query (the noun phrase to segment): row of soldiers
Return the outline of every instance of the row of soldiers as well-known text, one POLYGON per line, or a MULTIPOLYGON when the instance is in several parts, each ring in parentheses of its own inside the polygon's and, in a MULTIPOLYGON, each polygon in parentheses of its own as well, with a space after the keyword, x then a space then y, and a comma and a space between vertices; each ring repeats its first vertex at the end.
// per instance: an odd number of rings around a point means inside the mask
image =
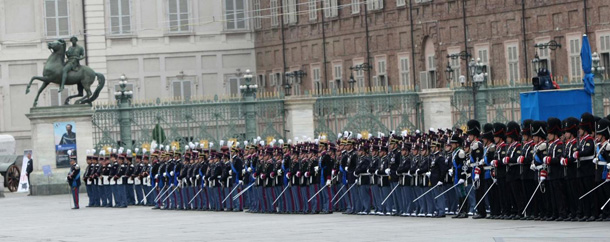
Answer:
POLYGON ((610 186, 603 186, 608 176, 610 121, 584 113, 580 119, 568 118, 562 121, 553 117, 543 121, 525 120, 521 125, 515 122, 487 124, 482 125, 475 120, 468 121, 466 130, 430 130, 427 134, 417 131, 413 134, 392 132, 388 137, 380 133, 375 137, 347 132, 339 135, 335 144, 324 137, 300 142, 273 141, 266 145, 260 138, 243 144, 228 142, 226 147, 222 141, 218 152, 211 143, 206 147, 190 143, 183 154, 173 149, 153 146, 150 158, 146 152, 132 156, 113 151, 108 162, 105 155, 88 157, 89 166, 84 175, 91 206, 112 206, 112 197, 118 207, 135 204, 152 206, 156 209, 243 211, 263 213, 330 213, 341 210, 345 214, 444 217, 453 213, 455 218, 466 218, 471 214, 476 214, 473 218, 573 221, 605 220, 609 218, 610 207, 599 209, 610 196, 610 186), (135 164, 129 163, 135 156, 135 164))

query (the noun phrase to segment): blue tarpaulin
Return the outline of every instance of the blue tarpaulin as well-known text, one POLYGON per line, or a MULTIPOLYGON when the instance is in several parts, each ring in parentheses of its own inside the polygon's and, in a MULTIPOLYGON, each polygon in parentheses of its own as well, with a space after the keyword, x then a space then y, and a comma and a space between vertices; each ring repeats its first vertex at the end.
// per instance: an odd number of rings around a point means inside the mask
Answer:
POLYGON ((580 52, 582 66, 584 75, 583 81, 584 83, 584 89, 589 95, 593 95, 595 87, 594 80, 594 76, 592 73, 592 57, 590 44, 587 35, 583 35, 581 53, 580 52))
POLYGON ((526 119, 541 120, 546 120, 550 117, 555 117, 562 120, 568 117, 580 117, 583 112, 592 112, 592 103, 591 98, 587 92, 583 89, 563 89, 559 90, 537 91, 520 93, 521 103, 521 115, 522 121, 526 119))

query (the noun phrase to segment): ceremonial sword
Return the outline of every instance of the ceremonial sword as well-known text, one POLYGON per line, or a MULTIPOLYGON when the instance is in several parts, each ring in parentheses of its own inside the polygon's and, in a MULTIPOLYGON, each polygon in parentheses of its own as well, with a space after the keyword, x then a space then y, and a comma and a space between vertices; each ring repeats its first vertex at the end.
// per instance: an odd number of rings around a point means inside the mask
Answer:
POLYGON ((440 185, 442 185, 437 183, 437 185, 435 185, 435 186, 431 188, 427 191, 412 201, 413 202, 414 202, 425 196, 426 194, 430 192, 435 188, 440 185))
POLYGON ((349 191, 358 183, 355 183, 351 185, 341 197, 339 197, 339 200, 338 198, 334 205, 336 205, 349 191))

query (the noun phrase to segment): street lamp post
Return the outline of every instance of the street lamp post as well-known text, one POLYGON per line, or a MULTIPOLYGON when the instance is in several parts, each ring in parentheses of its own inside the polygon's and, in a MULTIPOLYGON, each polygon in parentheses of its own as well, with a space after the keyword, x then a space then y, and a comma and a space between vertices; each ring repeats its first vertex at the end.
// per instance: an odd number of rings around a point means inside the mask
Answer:
MULTIPOLYGON (((363 71, 370 72, 370 71, 373 67, 367 62, 365 63, 364 63, 352 66, 349 68, 352 72, 354 71, 358 72, 359 71, 363 71)), ((352 89, 354 89, 355 83, 356 82, 353 76, 353 72, 350 77, 350 84, 352 89)), ((370 80, 369 81, 370 83, 370 80)))
MULTIPOLYGON (((470 87, 472 90, 472 99, 474 103, 474 108, 473 115, 475 119, 481 122, 486 122, 486 114, 485 107, 486 97, 483 95, 477 95, 480 87, 485 83, 488 75, 487 71, 487 67, 478 57, 476 61, 471 58, 468 64, 467 69, 468 74, 465 76, 460 76, 459 80, 461 85, 466 88, 469 88, 467 82, 470 80, 472 81, 470 87), (472 77, 469 79, 466 77, 472 77)), ((454 60, 458 58, 465 61, 473 55, 466 51, 462 51, 454 54, 447 55, 447 58, 454 60)), ((450 78, 447 79, 451 79, 450 75, 455 71, 451 67, 449 62, 448 62, 446 71, 445 71, 450 78)))
MULTIPOLYGON (((599 56, 597 52, 592 53, 592 66, 591 70, 594 76, 594 80, 595 82, 599 82, 604 79, 603 78, 603 74, 605 70, 605 67, 600 64, 600 60, 599 56)), ((603 116, 604 114, 603 100, 603 96, 599 93, 595 93, 593 99, 594 97, 594 112, 596 115, 603 116)))
POLYGON ((121 89, 115 91, 114 95, 118 105, 119 115, 120 134, 122 145, 127 149, 132 149, 131 126, 131 121, 129 107, 130 109, 131 100, 133 96, 133 92, 126 89, 127 83, 127 79, 124 74, 120 76, 119 87, 121 89))
POLYGON ((454 71, 451 66, 449 61, 448 60, 447 65, 445 70, 447 85, 451 84, 450 83, 453 79, 453 75, 454 71))
POLYGON ((474 112, 475 119, 479 120, 481 122, 486 120, 486 112, 485 108, 486 104, 486 97, 483 95, 477 95, 479 89, 487 80, 488 75, 487 70, 487 65, 483 64, 480 58, 477 58, 476 62, 472 58, 469 64, 470 71, 472 83, 473 100, 476 102, 474 112))
MULTIPOLYGON (((303 77, 307 75, 307 73, 301 70, 297 70, 297 71, 290 72, 286 72, 284 77, 288 77, 293 78, 293 79, 296 83, 297 80, 299 81, 297 83, 301 83, 303 77)), ((285 91, 285 95, 288 96, 290 95, 290 91, 292 87, 292 85, 287 81, 286 80, 284 87, 285 91)))
MULTIPOLYGON (((557 48, 561 48, 562 46, 561 44, 554 40, 550 40, 549 42, 545 43, 537 43, 533 46, 536 48, 543 50, 547 48, 553 51, 557 49, 557 48)), ((540 60, 537 53, 534 59, 535 60, 537 59, 539 63, 540 60)), ((554 65, 555 60, 553 60, 551 64, 551 68, 553 71, 556 69, 552 68, 552 65, 554 65)), ((538 67, 535 68, 539 69, 539 64, 538 62, 538 67)))
POLYGON ((243 76, 245 80, 245 84, 239 86, 244 100, 245 110, 246 134, 246 140, 250 140, 256 137, 256 117, 255 106, 256 92, 259 85, 252 83, 252 79, 253 75, 251 73, 249 68, 243 76))

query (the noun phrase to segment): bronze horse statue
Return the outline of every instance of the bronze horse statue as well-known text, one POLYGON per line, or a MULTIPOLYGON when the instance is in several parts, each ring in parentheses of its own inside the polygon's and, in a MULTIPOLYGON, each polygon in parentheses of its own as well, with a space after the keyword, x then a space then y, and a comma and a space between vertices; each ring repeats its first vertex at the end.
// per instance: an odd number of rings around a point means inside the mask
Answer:
MULTIPOLYGON (((97 73, 87 66, 81 66, 77 70, 73 70, 68 73, 65 85, 77 85, 78 94, 67 97, 64 104, 68 104, 71 98, 82 97, 74 103, 76 104, 90 104, 98 97, 100 92, 103 88, 105 83, 105 78, 103 74, 97 73), (97 76, 99 84, 93 93, 91 91, 91 86, 95 80, 97 76), (83 91, 87 94, 83 96, 83 91)), ((42 86, 38 91, 37 95, 34 101, 33 107, 37 106, 38 99, 43 90, 51 83, 61 84, 62 78, 62 70, 65 64, 66 42, 61 39, 47 43, 48 47, 52 53, 47 60, 43 72, 43 76, 35 76, 31 78, 26 90, 26 94, 30 92, 30 87, 34 80, 39 80, 43 82, 42 86)))

